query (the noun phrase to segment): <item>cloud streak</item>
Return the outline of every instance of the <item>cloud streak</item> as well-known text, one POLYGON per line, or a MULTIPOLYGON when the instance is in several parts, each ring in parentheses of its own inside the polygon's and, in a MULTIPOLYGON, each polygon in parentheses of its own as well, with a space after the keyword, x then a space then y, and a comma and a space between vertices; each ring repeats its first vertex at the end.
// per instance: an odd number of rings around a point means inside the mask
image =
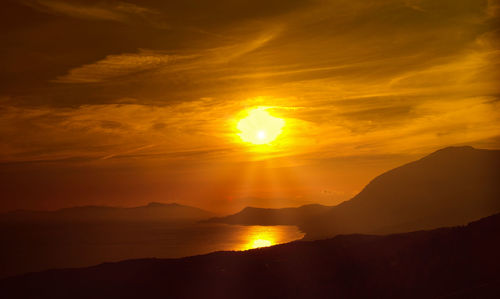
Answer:
POLYGON ((81 66, 71 70, 67 74, 56 79, 54 82, 61 83, 96 83, 131 75, 141 72, 155 70, 170 63, 176 59, 177 57, 156 52, 143 50, 136 54, 132 54, 110 55, 105 58, 94 63, 81 66))
POLYGON ((71 1, 45 0, 36 0, 34 1, 25 1, 25 4, 45 12, 64 15, 71 17, 94 20, 103 20, 124 22, 131 16, 146 16, 149 14, 155 14, 152 10, 130 3, 115 1, 117 2, 103 2, 92 5, 71 1))
POLYGON ((189 77, 190 73, 209 70, 220 67, 225 65, 262 47, 271 40, 278 34, 279 30, 269 30, 247 40, 221 47, 208 49, 195 53, 169 54, 162 51, 147 50, 143 49, 136 53, 125 53, 117 55, 110 55, 99 61, 81 66, 72 69, 65 75, 53 80, 53 82, 60 83, 99 83, 143 72, 151 72, 158 71, 162 77, 167 72, 179 74, 184 73, 189 77))

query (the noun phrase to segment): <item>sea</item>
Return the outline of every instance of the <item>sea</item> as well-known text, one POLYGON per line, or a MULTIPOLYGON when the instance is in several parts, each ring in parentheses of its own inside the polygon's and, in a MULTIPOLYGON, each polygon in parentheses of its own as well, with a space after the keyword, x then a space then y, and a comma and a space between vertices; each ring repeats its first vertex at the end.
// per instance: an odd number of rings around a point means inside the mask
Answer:
POLYGON ((86 267, 108 262, 113 262, 131 259, 154 258, 176 258, 204 254, 217 251, 238 251, 279 244, 301 239, 304 235, 296 226, 249 226, 203 223, 122 223, 23 223, 4 225, 0 225, 0 278, 32 272, 58 268, 65 268, 86 267))

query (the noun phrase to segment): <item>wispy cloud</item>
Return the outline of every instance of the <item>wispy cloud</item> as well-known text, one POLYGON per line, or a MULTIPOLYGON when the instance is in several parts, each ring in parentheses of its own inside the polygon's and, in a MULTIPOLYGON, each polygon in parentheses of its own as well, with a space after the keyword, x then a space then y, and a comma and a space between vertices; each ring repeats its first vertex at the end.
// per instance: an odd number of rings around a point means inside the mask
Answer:
POLYGON ((221 47, 205 49, 196 53, 174 54, 168 54, 163 51, 145 50, 141 50, 136 53, 126 53, 115 55, 110 55, 99 61, 81 66, 72 69, 65 75, 57 78, 52 82, 63 83, 96 83, 103 82, 122 77, 148 71, 161 70, 164 72, 173 72, 177 74, 186 73, 190 73, 209 70, 232 61, 248 54, 262 47, 276 36, 280 30, 269 30, 245 40, 221 47))
POLYGON ((494 18, 499 16, 500 14, 500 1, 498 0, 488 0, 487 13, 487 14, 490 18, 494 18))
POLYGON ((82 2, 50 0, 34 0, 32 1, 25 1, 26 4, 38 9, 52 13, 66 15, 72 17, 86 19, 121 21, 125 21, 131 15, 141 16, 154 13, 152 10, 134 4, 123 2, 104 2, 93 4, 89 4, 82 2))
POLYGON ((144 50, 137 53, 115 55, 110 55, 105 58, 94 63, 81 66, 70 70, 69 73, 56 79, 55 82, 64 83, 93 83, 100 82, 144 71, 153 70, 165 65, 177 59, 177 57, 159 52, 149 51, 144 51, 144 50))

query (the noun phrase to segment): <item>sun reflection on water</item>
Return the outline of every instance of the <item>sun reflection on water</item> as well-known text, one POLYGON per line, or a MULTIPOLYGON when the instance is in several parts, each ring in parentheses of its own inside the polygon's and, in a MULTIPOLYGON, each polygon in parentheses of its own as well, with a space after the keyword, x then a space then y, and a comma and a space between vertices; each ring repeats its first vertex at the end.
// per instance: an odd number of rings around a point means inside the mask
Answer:
POLYGON ((245 249, 252 249, 264 247, 268 247, 274 245, 274 244, 272 241, 263 239, 256 239, 246 245, 245 249))
POLYGON ((292 233, 284 233, 284 230, 281 228, 270 226, 250 226, 247 231, 243 237, 242 247, 238 250, 246 250, 276 245, 282 243, 288 242, 292 239, 299 239, 304 235, 298 232, 292 233))

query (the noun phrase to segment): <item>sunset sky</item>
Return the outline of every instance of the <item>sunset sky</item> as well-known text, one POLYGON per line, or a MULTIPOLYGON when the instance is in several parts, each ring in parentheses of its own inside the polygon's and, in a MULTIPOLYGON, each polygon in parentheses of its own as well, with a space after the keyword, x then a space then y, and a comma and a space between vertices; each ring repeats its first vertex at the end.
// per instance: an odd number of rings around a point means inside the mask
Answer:
POLYGON ((325 0, 309 1, 287 0, 218 1, 200 0, 168 1, 159 0, 127 1, 4 0, 0 5, 0 211, 19 209, 53 209, 82 205, 136 206, 153 201, 187 204, 222 213, 234 212, 246 206, 280 207, 314 203, 333 205, 350 198, 376 175, 446 146, 471 145, 480 148, 500 148, 500 0, 385 0, 371 1, 325 0), (264 107, 270 115, 284 120, 283 132, 269 145, 254 145, 241 139, 237 123, 255 107, 264 107))

